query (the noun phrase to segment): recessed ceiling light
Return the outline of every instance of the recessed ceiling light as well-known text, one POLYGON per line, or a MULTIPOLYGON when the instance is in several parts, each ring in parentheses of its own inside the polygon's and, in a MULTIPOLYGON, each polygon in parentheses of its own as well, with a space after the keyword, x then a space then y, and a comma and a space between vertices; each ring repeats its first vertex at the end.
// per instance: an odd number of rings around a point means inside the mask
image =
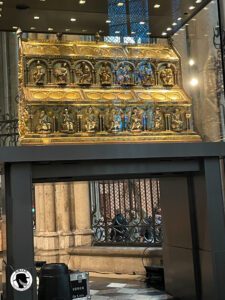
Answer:
POLYGON ((120 7, 124 5, 124 3, 122 2, 118 2, 117 5, 118 6, 120 7))
POLYGON ((195 6, 191 6, 190 5, 189 10, 191 10, 195 9, 195 6))
POLYGON ((188 22, 187 24, 186 22, 185 26, 189 26, 188 22))
POLYGON ((19 28, 16 26, 11 27, 15 30, 17 30, 19 28))
POLYGON ((120 31, 115 31, 115 34, 120 34, 120 31))
POLYGON ((199 81, 197 78, 192 78, 190 82, 191 86, 195 87, 196 86, 198 85, 199 81))
POLYGON ((194 18, 192 19, 190 20, 192 21, 196 21, 196 19, 194 18))
POLYGON ((162 36, 166 36, 168 34, 166 32, 162 32, 162 36))
POLYGON ((87 30, 85 29, 83 29, 82 32, 87 32, 87 30))
POLYGON ((176 33, 173 35, 177 36, 180 34, 176 33))
POLYGON ((196 0, 196 3, 201 3, 203 1, 201 0, 196 0))
POLYGON ((140 21, 139 23, 140 25, 144 25, 146 23, 144 21, 140 21))
POLYGON ((169 27, 168 26, 167 31, 171 31, 172 29, 173 28, 169 27))
POLYGON ((111 23, 111 20, 106 20, 106 23, 111 23))
POLYGON ((76 20, 76 18, 71 18, 70 20, 71 22, 75 22, 76 20))
POLYGON ((160 4, 156 4, 155 3, 154 8, 160 8, 160 4))
POLYGON ((40 0, 41 2, 45 2, 47 0, 40 0))
POLYGON ((151 32, 147 32, 147 35, 151 35, 151 32))
POLYGON ((69 32, 71 30, 68 28, 64 30, 67 32, 69 32))
POLYGON ((51 28, 48 28, 48 31, 53 31, 55 29, 51 28))
POLYGON ((36 20, 40 19, 40 17, 38 16, 34 16, 35 21, 36 20))
POLYGON ((3 1, 0 1, 0 5, 3 5, 3 1))
POLYGON ((191 66, 195 65, 195 63, 194 59, 190 59, 189 62, 190 67, 191 66))
POLYGON ((171 25, 173 26, 177 26, 177 23, 175 22, 171 25))
POLYGON ((136 34, 136 32, 132 31, 131 34, 136 34))
POLYGON ((180 31, 185 31, 185 29, 183 28, 181 28, 180 31))
POLYGON ((2 11, 2 8, 0 8, 0 11, 2 11))
POLYGON ((86 2, 86 0, 79 0, 79 4, 85 4, 86 2))
POLYGON ((208 10, 208 7, 204 7, 204 10, 208 10))
POLYGON ((181 18, 180 16, 177 20, 179 21, 183 19, 181 18))
POLYGON ((1 13, 0 16, 1 17, 2 17, 1 13))
POLYGON ((31 30, 35 30, 37 28, 33 27, 30 27, 31 30))

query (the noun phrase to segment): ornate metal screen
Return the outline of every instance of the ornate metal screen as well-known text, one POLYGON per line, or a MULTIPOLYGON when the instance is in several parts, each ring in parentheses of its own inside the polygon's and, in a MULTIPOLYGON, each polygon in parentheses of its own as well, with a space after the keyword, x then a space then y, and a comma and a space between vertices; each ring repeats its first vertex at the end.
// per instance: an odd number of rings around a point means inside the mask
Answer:
POLYGON ((7 146, 17 146, 18 142, 18 119, 14 116, 8 115, 4 115, 6 116, 0 116, 0 147, 7 146))
POLYGON ((92 226, 94 233, 94 243, 97 245, 136 245, 140 244, 156 245, 160 245, 162 241, 161 220, 160 195, 159 179, 130 179, 126 180, 100 181, 91 183, 91 195, 92 217, 92 226))

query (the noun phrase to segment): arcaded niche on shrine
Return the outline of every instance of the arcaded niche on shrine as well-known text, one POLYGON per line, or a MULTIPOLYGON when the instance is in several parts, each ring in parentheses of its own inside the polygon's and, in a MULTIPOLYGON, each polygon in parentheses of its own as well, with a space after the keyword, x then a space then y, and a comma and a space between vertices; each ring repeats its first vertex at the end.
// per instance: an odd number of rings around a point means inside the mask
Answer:
POLYGON ((172 47, 158 44, 140 45, 122 45, 99 43, 64 42, 60 41, 54 42, 22 41, 20 48, 19 80, 20 84, 19 123, 20 142, 25 145, 90 143, 159 142, 178 142, 201 141, 200 136, 194 131, 192 115, 192 103, 182 87, 182 81, 181 62, 178 54, 172 47))

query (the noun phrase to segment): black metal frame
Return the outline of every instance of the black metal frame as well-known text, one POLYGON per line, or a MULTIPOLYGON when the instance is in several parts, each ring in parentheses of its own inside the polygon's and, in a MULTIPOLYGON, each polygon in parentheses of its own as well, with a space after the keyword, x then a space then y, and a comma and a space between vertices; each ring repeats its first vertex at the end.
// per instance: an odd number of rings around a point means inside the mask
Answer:
MULTIPOLYGON (((206 186, 206 198, 202 199, 207 202, 208 217, 204 220, 209 226, 210 247, 207 251, 207 258, 202 266, 202 261, 187 262, 192 265, 198 264, 203 268, 206 264, 209 269, 204 275, 207 280, 202 282, 215 296, 214 300, 224 300, 225 287, 222 283, 225 275, 223 264, 225 260, 225 223, 221 181, 220 158, 225 156, 225 143, 211 143, 183 144, 171 144, 101 145, 53 147, 38 147, 32 147, 0 148, 0 160, 4 166, 6 187, 5 193, 6 201, 7 243, 7 300, 29 300, 36 299, 36 290, 35 281, 32 289, 22 293, 17 292, 11 287, 9 279, 13 269, 22 268, 28 269, 35 277, 32 216, 32 183, 37 182, 87 180, 101 180, 107 178, 148 178, 162 176, 162 178, 177 176, 181 178, 192 176, 197 178, 201 175, 205 178, 206 186), (205 284, 208 279, 211 285, 205 284)), ((199 251, 195 243, 192 251, 199 251)), ((192 228, 192 234, 196 234, 197 228, 192 228)), ((179 251, 186 251, 183 247, 179 247, 179 251)), ((201 241, 201 231, 197 237, 201 241)), ((165 223, 167 219, 167 214, 165 210, 165 223)), ((179 276, 176 284, 179 284, 179 276)), ((202 298, 192 298, 200 300, 202 298)))

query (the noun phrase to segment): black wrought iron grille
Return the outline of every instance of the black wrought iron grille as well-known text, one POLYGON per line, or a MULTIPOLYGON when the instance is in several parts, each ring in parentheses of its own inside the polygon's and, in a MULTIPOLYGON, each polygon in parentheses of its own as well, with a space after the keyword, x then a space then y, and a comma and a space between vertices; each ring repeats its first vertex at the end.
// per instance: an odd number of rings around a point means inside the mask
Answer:
POLYGON ((6 115, 3 117, 0 116, 0 147, 7 146, 17 146, 18 144, 18 120, 16 117, 8 115, 6 115))
POLYGON ((122 245, 126 244, 131 246, 136 245, 146 245, 159 246, 162 242, 162 234, 161 225, 162 221, 160 203, 160 187, 158 179, 131 179, 127 180, 97 181, 91 183, 91 196, 92 218, 92 227, 94 234, 94 245, 122 245))

